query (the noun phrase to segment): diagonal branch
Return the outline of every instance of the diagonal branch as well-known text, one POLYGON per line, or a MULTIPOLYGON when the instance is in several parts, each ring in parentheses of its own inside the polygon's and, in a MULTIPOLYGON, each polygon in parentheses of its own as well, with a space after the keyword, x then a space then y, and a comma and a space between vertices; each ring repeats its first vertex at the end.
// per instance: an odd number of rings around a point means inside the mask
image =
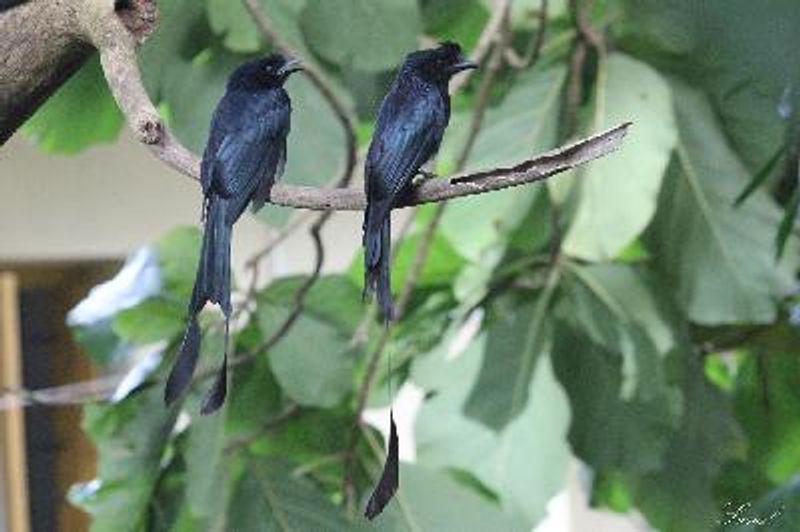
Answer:
MULTIPOLYGON (((500 167, 489 170, 455 175, 448 178, 427 180, 417 187, 401 207, 437 202, 460 197, 485 193, 544 180, 556 174, 561 173, 612 153, 619 148, 631 124, 626 122, 597 134, 508 167, 500 167)), ((366 202, 363 192, 355 189, 326 189, 278 184, 273 188, 270 201, 274 204, 297 208, 320 210, 363 210, 366 202)))

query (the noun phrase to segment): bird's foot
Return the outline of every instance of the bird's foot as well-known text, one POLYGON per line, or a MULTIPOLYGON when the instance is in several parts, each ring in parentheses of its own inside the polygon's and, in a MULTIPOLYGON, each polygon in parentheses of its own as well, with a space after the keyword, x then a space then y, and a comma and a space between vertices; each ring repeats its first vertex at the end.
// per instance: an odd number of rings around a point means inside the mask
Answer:
POLYGON ((433 179, 439 176, 433 172, 427 170, 419 169, 416 176, 415 184, 420 184, 428 180, 433 179))

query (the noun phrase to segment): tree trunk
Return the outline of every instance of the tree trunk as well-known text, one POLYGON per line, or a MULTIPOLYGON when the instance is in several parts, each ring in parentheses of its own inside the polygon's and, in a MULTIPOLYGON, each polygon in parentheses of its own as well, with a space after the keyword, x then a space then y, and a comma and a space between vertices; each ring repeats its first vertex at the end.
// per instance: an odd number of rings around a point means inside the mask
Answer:
MULTIPOLYGON (((24 121, 74 73, 79 69, 95 49, 92 43, 93 31, 92 22, 100 12, 114 13, 115 0, 32 0, 27 3, 0 13, 0 145, 4 144, 24 121)), ((155 25, 156 14, 154 0, 131 0, 115 13, 140 42, 155 25)))

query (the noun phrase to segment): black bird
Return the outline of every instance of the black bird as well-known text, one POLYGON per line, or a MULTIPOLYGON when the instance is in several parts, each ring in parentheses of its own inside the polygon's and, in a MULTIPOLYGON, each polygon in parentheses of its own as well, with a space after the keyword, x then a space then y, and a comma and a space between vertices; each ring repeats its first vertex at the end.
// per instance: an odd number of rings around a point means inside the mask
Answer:
POLYGON ((477 64, 465 58, 458 43, 446 42, 434 49, 417 51, 408 55, 380 107, 375 132, 368 151, 365 167, 365 188, 367 199, 363 228, 365 279, 364 296, 376 293, 380 309, 386 322, 393 318, 393 308, 390 284, 390 211, 409 190, 413 177, 419 173, 421 167, 437 153, 450 116, 449 81, 454 74, 467 69, 476 68, 477 64))
POLYGON ((200 411, 205 414, 213 412, 223 404, 226 395, 229 322, 232 311, 230 297, 230 260, 232 227, 251 201, 254 212, 268 200, 273 183, 282 174, 286 157, 286 141, 290 128, 291 103, 283 85, 289 75, 300 69, 299 62, 276 54, 242 64, 229 77, 225 93, 216 107, 212 120, 207 144, 201 164, 201 180, 204 197, 203 209, 204 233, 200 258, 193 291, 188 307, 188 324, 179 353, 166 384, 165 401, 169 405, 182 393, 191 381, 198 357, 201 336, 197 316, 208 301, 219 305, 225 317, 225 351, 223 361, 214 384, 204 400, 200 411))
MULTIPOLYGON (((390 284, 390 210, 409 192, 412 180, 420 171, 421 167, 437 153, 450 117, 449 80, 455 73, 479 66, 464 57, 459 44, 447 42, 434 49, 413 52, 407 56, 380 108, 375 133, 369 148, 365 168, 365 182, 367 202, 363 227, 363 245, 365 249, 365 296, 377 291, 377 297, 385 322, 389 322, 394 316, 390 284)), ((365 515, 369 520, 380 514, 396 492, 399 482, 398 436, 393 414, 390 409, 390 435, 387 457, 382 474, 367 504, 365 515)))

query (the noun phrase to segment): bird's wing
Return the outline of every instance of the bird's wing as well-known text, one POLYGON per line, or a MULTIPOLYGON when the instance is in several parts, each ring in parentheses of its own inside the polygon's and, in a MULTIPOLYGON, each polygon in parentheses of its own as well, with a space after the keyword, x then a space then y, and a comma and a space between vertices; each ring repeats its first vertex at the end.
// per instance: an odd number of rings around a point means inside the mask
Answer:
POLYGON ((446 125, 439 114, 432 109, 429 100, 423 98, 410 103, 403 111, 392 116, 391 121, 379 129, 367 159, 368 196, 375 208, 373 221, 377 222, 386 216, 400 193, 418 171, 437 151, 446 125))
POLYGON ((289 111, 281 106, 274 106, 259 115, 256 120, 249 120, 241 127, 225 134, 213 155, 211 185, 214 191, 226 198, 235 198, 244 205, 252 198, 262 181, 273 181, 281 156, 288 127, 289 111))
POLYGON ((252 200, 252 208, 253 212, 258 211, 265 204, 269 197, 272 186, 282 175, 285 168, 287 147, 286 149, 286 137, 285 136, 279 142, 278 146, 270 152, 270 159, 265 162, 264 166, 266 173, 261 180, 252 200))

